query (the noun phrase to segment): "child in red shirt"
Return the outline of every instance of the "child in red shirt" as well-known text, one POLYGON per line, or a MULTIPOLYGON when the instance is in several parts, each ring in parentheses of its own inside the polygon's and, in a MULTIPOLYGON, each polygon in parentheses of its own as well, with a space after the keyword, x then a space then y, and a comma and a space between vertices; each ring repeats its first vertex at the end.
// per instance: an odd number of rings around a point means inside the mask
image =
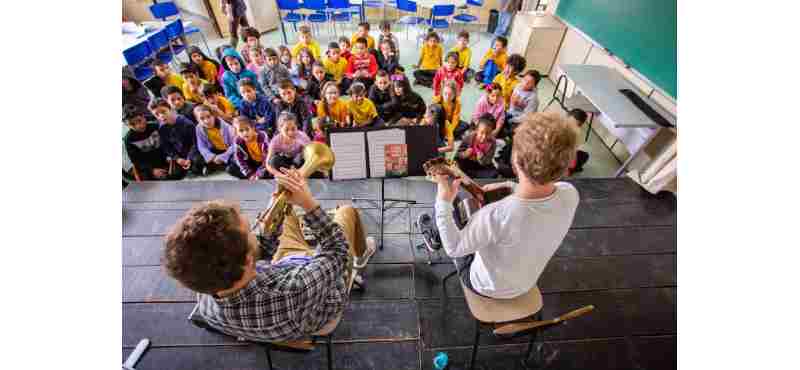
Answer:
POLYGON ((464 81, 463 70, 459 68, 459 56, 457 52, 449 52, 446 57, 446 63, 436 71, 433 81, 434 96, 441 96, 441 91, 442 83, 447 80, 453 80, 457 83, 459 91, 463 89, 464 81))
POLYGON ((345 74, 351 82, 362 82, 368 90, 371 86, 378 69, 377 61, 372 53, 368 52, 367 45, 367 40, 363 38, 358 38, 353 49, 353 55, 349 58, 347 67, 345 74))

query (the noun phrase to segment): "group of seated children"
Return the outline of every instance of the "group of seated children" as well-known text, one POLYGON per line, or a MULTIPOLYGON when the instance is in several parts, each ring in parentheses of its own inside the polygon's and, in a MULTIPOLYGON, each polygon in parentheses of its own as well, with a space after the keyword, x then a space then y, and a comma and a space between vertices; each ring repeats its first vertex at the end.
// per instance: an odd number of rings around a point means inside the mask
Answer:
MULTIPOLYGON (((429 105, 414 90, 399 61, 397 38, 391 32, 391 24, 383 21, 378 42, 369 35, 370 23, 360 23, 358 33, 330 43, 322 58, 322 51, 307 26, 300 26, 299 42, 291 48, 281 46, 275 49, 261 45, 259 31, 245 27, 239 51, 226 44, 216 49, 217 60, 211 59, 195 46, 188 47, 189 62, 181 64, 177 74, 166 64, 157 60, 152 63, 156 75, 142 84, 123 71, 123 118, 130 128, 124 143, 134 167, 134 175, 140 179, 179 179, 190 173, 201 176, 223 169, 237 178, 255 180, 271 177, 282 168, 302 165, 302 147, 312 141, 326 142, 328 128, 404 125, 434 125, 438 134, 439 152, 443 155, 453 152, 462 169, 471 177, 515 176, 505 164, 511 161, 497 145, 510 149, 513 128, 522 115, 538 110, 537 86, 541 76, 534 70, 523 71, 527 62, 518 54, 506 55, 507 39, 499 36, 481 60, 477 74, 470 69, 469 33, 461 31, 455 46, 444 56, 438 33, 428 32, 414 73, 414 84, 432 87, 434 97, 429 105), (483 91, 469 122, 462 121, 460 93, 473 76, 483 91)), ((573 111, 572 117, 582 124, 586 116, 573 111)), ((573 170, 580 171, 581 162, 573 170)))

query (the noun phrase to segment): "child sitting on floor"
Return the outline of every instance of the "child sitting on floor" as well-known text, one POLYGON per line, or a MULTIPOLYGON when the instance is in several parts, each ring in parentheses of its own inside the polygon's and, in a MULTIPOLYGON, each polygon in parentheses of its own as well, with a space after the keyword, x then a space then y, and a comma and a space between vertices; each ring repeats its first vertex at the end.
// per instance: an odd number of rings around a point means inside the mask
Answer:
POLYGON ((492 82, 498 84, 502 90, 502 96, 507 106, 509 105, 512 93, 519 81, 518 74, 522 72, 526 65, 526 61, 520 54, 512 54, 507 60, 506 64, 501 73, 495 76, 492 82))
POLYGON ((349 110, 348 105, 340 96, 339 90, 334 82, 329 82, 324 85, 322 89, 322 100, 317 105, 317 118, 326 121, 328 127, 346 127, 348 123, 349 110))
POLYGON ((124 141, 126 150, 136 172, 141 180, 163 180, 168 179, 168 163, 161 147, 160 136, 158 132, 158 125, 154 122, 147 122, 144 111, 132 105, 128 105, 123 108, 123 119, 130 129, 125 136, 124 141))
POLYGON ((527 70, 523 76, 521 82, 514 89, 508 107, 508 118, 512 124, 517 122, 524 114, 538 111, 539 101, 537 91, 537 86, 541 78, 539 72, 535 70, 527 70))
POLYGON ((178 113, 190 119, 193 123, 198 124, 194 115, 194 109, 195 105, 186 101, 180 88, 173 86, 165 86, 161 91, 160 96, 167 101, 170 106, 178 113))
POLYGON ((361 82, 357 82, 350 86, 349 92, 351 97, 348 103, 349 121, 351 127, 378 126, 382 124, 374 104, 366 97, 367 93, 366 87, 361 82))
POLYGON ((358 24, 358 31, 352 35, 350 41, 354 46, 359 38, 364 38, 366 41, 366 47, 368 52, 375 49, 376 46, 374 38, 369 35, 370 28, 370 24, 367 22, 363 22, 358 24))
POLYGON ((348 86, 342 86, 343 79, 347 68, 348 60, 340 56, 341 51, 338 43, 332 42, 328 45, 328 49, 326 52, 326 57, 323 61, 323 65, 327 74, 331 75, 333 80, 338 84, 340 89, 345 89, 350 87, 348 86))
POLYGON ((351 49, 352 45, 350 39, 345 36, 343 36, 339 38, 338 42, 340 49, 340 57, 347 61, 349 61, 349 60, 352 55, 351 49))
POLYGON ((199 72, 194 65, 187 63, 182 63, 180 73, 184 80, 184 84, 181 88, 183 94, 186 99, 192 103, 199 104, 203 102, 203 95, 202 88, 204 84, 208 84, 207 80, 200 79, 199 72))
POLYGON ((426 103, 419 94, 412 90, 408 79, 402 74, 395 74, 390 77, 392 81, 392 98, 393 106, 396 112, 397 112, 391 123, 402 125, 415 125, 422 119, 425 113, 426 103))
POLYGON ((299 51, 305 48, 309 50, 313 56, 314 60, 319 60, 321 53, 319 44, 313 39, 313 35, 311 34, 311 30, 308 26, 304 25, 299 27, 299 42, 292 47, 291 53, 293 57, 299 59, 299 51))
POLYGON ((195 129, 197 146, 198 150, 201 154, 204 161, 202 173, 205 176, 215 171, 226 169, 235 149, 235 134, 233 129, 229 124, 213 114, 211 108, 205 105, 199 105, 195 107, 194 111, 198 124, 195 129))
MULTIPOLYGON (((392 22, 388 20, 385 20, 380 23, 380 29, 381 33, 378 42, 379 46, 384 40, 391 40, 393 45, 395 46, 395 50, 398 60, 401 52, 397 49, 400 45, 399 40, 396 36, 391 33, 392 22)), ((392 71, 387 70, 387 72, 392 73, 392 71)))
POLYGON ((440 96, 442 83, 447 80, 452 80, 457 83, 459 90, 463 89, 464 81, 463 71, 459 67, 459 56, 457 52, 448 52, 445 65, 439 68, 434 76, 433 83, 434 96, 440 96))
POLYGON ((379 116, 381 120, 388 123, 393 119, 396 112, 394 108, 394 103, 392 98, 391 85, 389 78, 389 74, 384 70, 379 70, 376 75, 375 83, 373 85, 369 90, 368 99, 372 101, 376 108, 379 116))
POLYGON ((497 137, 498 132, 503 128, 506 112, 505 103, 503 100, 501 93, 501 87, 496 83, 492 83, 487 86, 485 92, 478 101, 472 116, 471 128, 476 128, 480 118, 487 114, 493 117, 493 129, 492 136, 497 137))
MULTIPOLYGON (((575 158, 572 160, 568 169, 568 177, 575 173, 583 172, 583 167, 589 158, 588 152, 584 151, 582 147, 578 146, 575 158)), ((588 117, 586 112, 580 109, 576 108, 569 111, 568 116, 576 126, 576 130, 579 130, 587 120, 588 117)))
POLYGON ((429 32, 425 39, 425 43, 422 49, 416 69, 413 74, 415 79, 414 83, 428 87, 432 87, 435 74, 442 64, 443 50, 440 44, 440 39, 438 34, 434 32, 429 32))
POLYGON ((249 53, 251 57, 251 60, 249 64, 248 63, 246 68, 258 76, 265 67, 266 69, 266 59, 264 51, 261 47, 252 47, 249 53))
POLYGON ((188 46, 187 51, 190 57, 191 63, 197 70, 201 72, 202 77, 201 78, 211 83, 218 83, 218 71, 220 67, 218 62, 206 56, 198 46, 188 46))
POLYGON ((303 132, 307 134, 310 133, 310 120, 312 117, 312 111, 304 98, 298 95, 297 90, 290 80, 284 80, 279 83, 279 91, 280 99, 277 103, 273 103, 273 112, 277 115, 282 112, 287 111, 293 113, 297 124, 302 128, 303 132))
POLYGON ((312 66, 311 73, 311 77, 306 88, 306 93, 313 104, 312 106, 316 107, 321 100, 321 89, 326 83, 331 81, 330 76, 325 71, 325 69, 320 62, 315 62, 312 66))
POLYGON ((229 166, 230 174, 240 179, 248 179, 252 181, 266 178, 270 175, 266 168, 266 156, 268 152, 268 147, 269 139, 266 133, 255 128, 252 121, 248 118, 244 116, 237 116, 234 120, 234 127, 236 131, 236 147, 233 159, 235 166, 229 166))
POLYGON ((156 59, 150 64, 154 71, 154 76, 148 80, 144 81, 144 85, 157 97, 166 86, 174 86, 180 88, 183 86, 184 82, 183 78, 179 75, 173 72, 169 66, 161 60, 156 59))
POLYGON ((158 98, 150 102, 149 109, 159 122, 159 134, 162 148, 168 162, 168 177, 175 179, 183 178, 187 172, 201 176, 203 160, 196 146, 196 139, 195 124, 186 117, 177 113, 164 99, 158 98))
POLYGON ((324 120, 318 117, 312 118, 312 125, 313 135, 312 139, 314 142, 318 142, 323 144, 327 144, 327 135, 325 129, 324 120))
POLYGON ((301 168, 304 162, 303 151, 304 147, 311 142, 309 137, 303 132, 298 129, 297 121, 297 117, 290 112, 282 112, 278 118, 278 134, 273 137, 269 144, 267 159, 267 170, 274 175, 280 175, 280 168, 301 168))
POLYGON ((486 52, 479 65, 479 70, 475 76, 476 82, 481 85, 491 83, 496 75, 504 70, 507 58, 506 51, 506 47, 508 42, 506 38, 502 36, 495 38, 494 47, 486 52))
POLYGON ((254 47, 259 49, 263 47, 260 43, 260 34, 258 30, 252 27, 245 27, 242 31, 241 37, 244 42, 239 48, 239 53, 244 61, 243 67, 248 64, 252 63, 253 59, 253 55, 250 53, 254 47))
POLYGON ((469 33, 466 31, 460 31, 457 38, 457 44, 448 52, 456 52, 459 56, 459 68, 461 69, 464 81, 469 81, 472 79, 474 72, 470 67, 471 61, 471 50, 469 47, 469 33))
POLYGON ((299 87, 301 91, 306 91, 308 84, 312 77, 312 73, 313 65, 316 61, 311 52, 308 49, 304 48, 299 50, 297 59, 298 59, 292 74, 295 79, 295 85, 299 87))
POLYGON ((446 81, 443 88, 441 99, 434 99, 434 102, 441 104, 444 112, 444 124, 440 129, 441 139, 446 143, 446 147, 438 149, 441 152, 449 152, 455 149, 454 144, 455 140, 459 140, 468 127, 467 124, 461 121, 460 115, 461 111, 461 104, 459 96, 459 90, 455 81, 446 81))
POLYGON ((275 115, 272 109, 272 105, 268 98, 257 92, 255 82, 246 78, 239 81, 239 90, 243 98, 240 111, 241 115, 246 117, 252 121, 252 124, 256 130, 264 132, 271 136, 274 135, 274 131, 275 115))
MULTIPOLYGON (((223 57, 222 64, 225 71, 223 75, 223 88, 225 96, 232 103, 234 107, 238 108, 241 103, 241 96, 238 90, 238 81, 244 78, 249 78, 253 81, 257 81, 257 75, 245 68, 245 63, 236 51, 232 48, 228 48, 223 51, 223 57)), ((257 90, 262 93, 260 86, 257 86, 257 90)))
POLYGON ((271 48, 267 48, 264 53, 266 57, 266 66, 259 75, 259 82, 267 98, 273 103, 277 102, 280 99, 278 95, 279 81, 291 79, 291 72, 280 62, 280 58, 275 50, 271 48))
POLYGON ((293 66, 292 59, 292 54, 289 48, 284 45, 280 45, 278 48, 279 58, 280 62, 286 69, 291 71, 293 66))
POLYGON ((457 151, 456 160, 461 170, 470 177, 475 178, 496 178, 498 173, 493 163, 496 147, 496 142, 492 132, 495 130, 494 119, 492 115, 487 113, 478 118, 475 128, 465 133, 457 151))
POLYGON ((399 65, 399 57, 396 46, 390 38, 385 38, 379 44, 380 52, 376 52, 377 56, 376 60, 379 68, 390 73, 395 73, 399 65))
POLYGON ((203 95, 204 99, 203 103, 211 109, 213 114, 227 122, 231 122, 236 115, 236 109, 231 102, 220 93, 218 87, 215 85, 208 84, 203 87, 203 95))
POLYGON ((366 86, 371 86, 373 80, 378 68, 376 59, 374 55, 368 52, 367 47, 367 41, 363 38, 358 38, 354 44, 355 45, 353 53, 348 62, 348 66, 346 70, 346 75, 349 80, 349 84, 356 82, 360 82, 366 86))

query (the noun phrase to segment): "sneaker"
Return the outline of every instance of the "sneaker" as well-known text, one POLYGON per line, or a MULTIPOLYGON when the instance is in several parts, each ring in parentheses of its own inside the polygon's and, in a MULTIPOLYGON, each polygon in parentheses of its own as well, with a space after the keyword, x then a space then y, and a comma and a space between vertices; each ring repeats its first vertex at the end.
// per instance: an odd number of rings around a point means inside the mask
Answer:
POLYGON ((416 225, 418 229, 423 235, 423 240, 426 246, 430 251, 434 252, 442 248, 442 247, 438 232, 434 225, 432 217, 428 213, 423 213, 417 218, 416 225))
POLYGON ((208 168, 207 166, 203 166, 202 171, 202 176, 205 177, 207 176, 209 171, 208 172, 208 168))
MULTIPOLYGON (((363 269, 367 264, 369 260, 376 251, 376 243, 374 237, 366 237, 366 249, 363 255, 354 262, 354 269, 363 269)), ((357 279, 360 277, 358 276, 355 278, 357 279)))

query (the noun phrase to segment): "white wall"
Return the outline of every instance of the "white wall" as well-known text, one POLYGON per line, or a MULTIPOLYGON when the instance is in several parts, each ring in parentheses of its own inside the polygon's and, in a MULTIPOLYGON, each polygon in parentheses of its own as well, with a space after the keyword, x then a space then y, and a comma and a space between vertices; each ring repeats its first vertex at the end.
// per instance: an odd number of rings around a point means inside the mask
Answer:
MULTIPOLYGON (((172 0, 180 10, 189 12, 194 14, 203 16, 208 17, 208 12, 202 0, 172 0)), ((214 1, 220 1, 218 0, 211 0, 214 1)))

